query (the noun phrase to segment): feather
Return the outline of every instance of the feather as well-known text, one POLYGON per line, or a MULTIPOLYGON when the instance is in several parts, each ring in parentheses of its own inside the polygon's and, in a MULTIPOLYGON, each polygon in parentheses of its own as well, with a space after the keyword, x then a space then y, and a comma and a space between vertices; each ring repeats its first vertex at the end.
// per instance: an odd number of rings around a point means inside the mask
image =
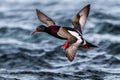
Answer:
POLYGON ((39 20, 44 23, 48 25, 48 26, 55 25, 55 22, 50 18, 39 10, 37 9, 36 8, 36 12, 39 20))
POLYGON ((87 19, 89 12, 90 8, 90 4, 89 4, 86 6, 76 14, 76 16, 72 19, 72 23, 75 29, 81 34, 82 34, 83 29, 87 19))

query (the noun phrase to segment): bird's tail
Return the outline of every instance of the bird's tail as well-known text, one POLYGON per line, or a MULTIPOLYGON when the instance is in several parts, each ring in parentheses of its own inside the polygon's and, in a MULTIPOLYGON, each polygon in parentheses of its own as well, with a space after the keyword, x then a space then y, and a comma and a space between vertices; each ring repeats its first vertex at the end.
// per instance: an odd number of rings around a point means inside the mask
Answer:
POLYGON ((92 47, 96 48, 99 47, 95 45, 87 41, 86 40, 86 44, 82 46, 79 47, 87 48, 88 49, 92 47))

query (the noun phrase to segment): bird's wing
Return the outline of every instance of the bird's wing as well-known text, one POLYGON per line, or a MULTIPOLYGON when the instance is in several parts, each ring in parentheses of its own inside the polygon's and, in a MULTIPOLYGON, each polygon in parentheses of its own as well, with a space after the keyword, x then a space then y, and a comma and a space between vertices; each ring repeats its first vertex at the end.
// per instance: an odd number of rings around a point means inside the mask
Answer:
POLYGON ((74 28, 82 34, 83 29, 87 19, 89 12, 90 8, 90 4, 89 4, 86 6, 76 14, 76 16, 72 19, 72 23, 74 26, 74 28))
POLYGON ((66 56, 68 59, 68 60, 72 62, 73 61, 76 54, 77 50, 78 47, 74 45, 72 45, 68 47, 65 51, 66 56))
POLYGON ((48 25, 48 26, 55 25, 55 22, 50 18, 39 10, 37 9, 36 8, 36 12, 39 20, 44 23, 48 25))

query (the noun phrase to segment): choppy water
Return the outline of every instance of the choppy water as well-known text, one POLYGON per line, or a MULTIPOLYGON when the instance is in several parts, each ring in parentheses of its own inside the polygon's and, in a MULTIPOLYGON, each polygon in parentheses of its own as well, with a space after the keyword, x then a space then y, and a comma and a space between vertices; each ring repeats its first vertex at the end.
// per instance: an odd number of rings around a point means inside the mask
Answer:
POLYGON ((0 80, 120 80, 120 24, 120 0, 84 0, 35 0, 37 1, 31 0, 0 0, 0 80), (33 36, 30 35, 32 31, 36 28, 37 25, 41 24, 37 18, 35 11, 36 7, 54 19, 58 25, 71 26, 72 26, 71 21, 71 20, 76 13, 84 6, 89 3, 91 4, 91 10, 86 26, 84 33, 84 37, 95 44, 99 45, 99 49, 89 49, 91 50, 79 49, 78 51, 75 59, 73 62, 69 62, 65 56, 64 52, 61 46, 65 41, 60 40, 52 37, 47 34, 43 33, 39 33, 33 36))

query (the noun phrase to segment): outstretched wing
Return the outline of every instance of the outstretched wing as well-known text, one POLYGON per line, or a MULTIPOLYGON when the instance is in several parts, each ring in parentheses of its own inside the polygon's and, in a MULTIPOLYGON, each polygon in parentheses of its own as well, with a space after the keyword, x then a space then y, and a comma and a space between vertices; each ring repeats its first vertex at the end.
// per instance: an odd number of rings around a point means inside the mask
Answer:
POLYGON ((86 6, 76 14, 76 16, 72 19, 72 23, 74 26, 74 28, 82 34, 82 31, 86 22, 89 12, 90 8, 90 4, 89 4, 86 6))
POLYGON ((39 20, 44 23, 48 25, 48 26, 55 25, 55 22, 50 18, 39 10, 37 9, 36 8, 36 12, 39 20))
POLYGON ((68 60, 72 62, 73 61, 76 54, 77 50, 78 47, 74 45, 72 45, 68 47, 65 51, 66 56, 68 59, 68 60))

